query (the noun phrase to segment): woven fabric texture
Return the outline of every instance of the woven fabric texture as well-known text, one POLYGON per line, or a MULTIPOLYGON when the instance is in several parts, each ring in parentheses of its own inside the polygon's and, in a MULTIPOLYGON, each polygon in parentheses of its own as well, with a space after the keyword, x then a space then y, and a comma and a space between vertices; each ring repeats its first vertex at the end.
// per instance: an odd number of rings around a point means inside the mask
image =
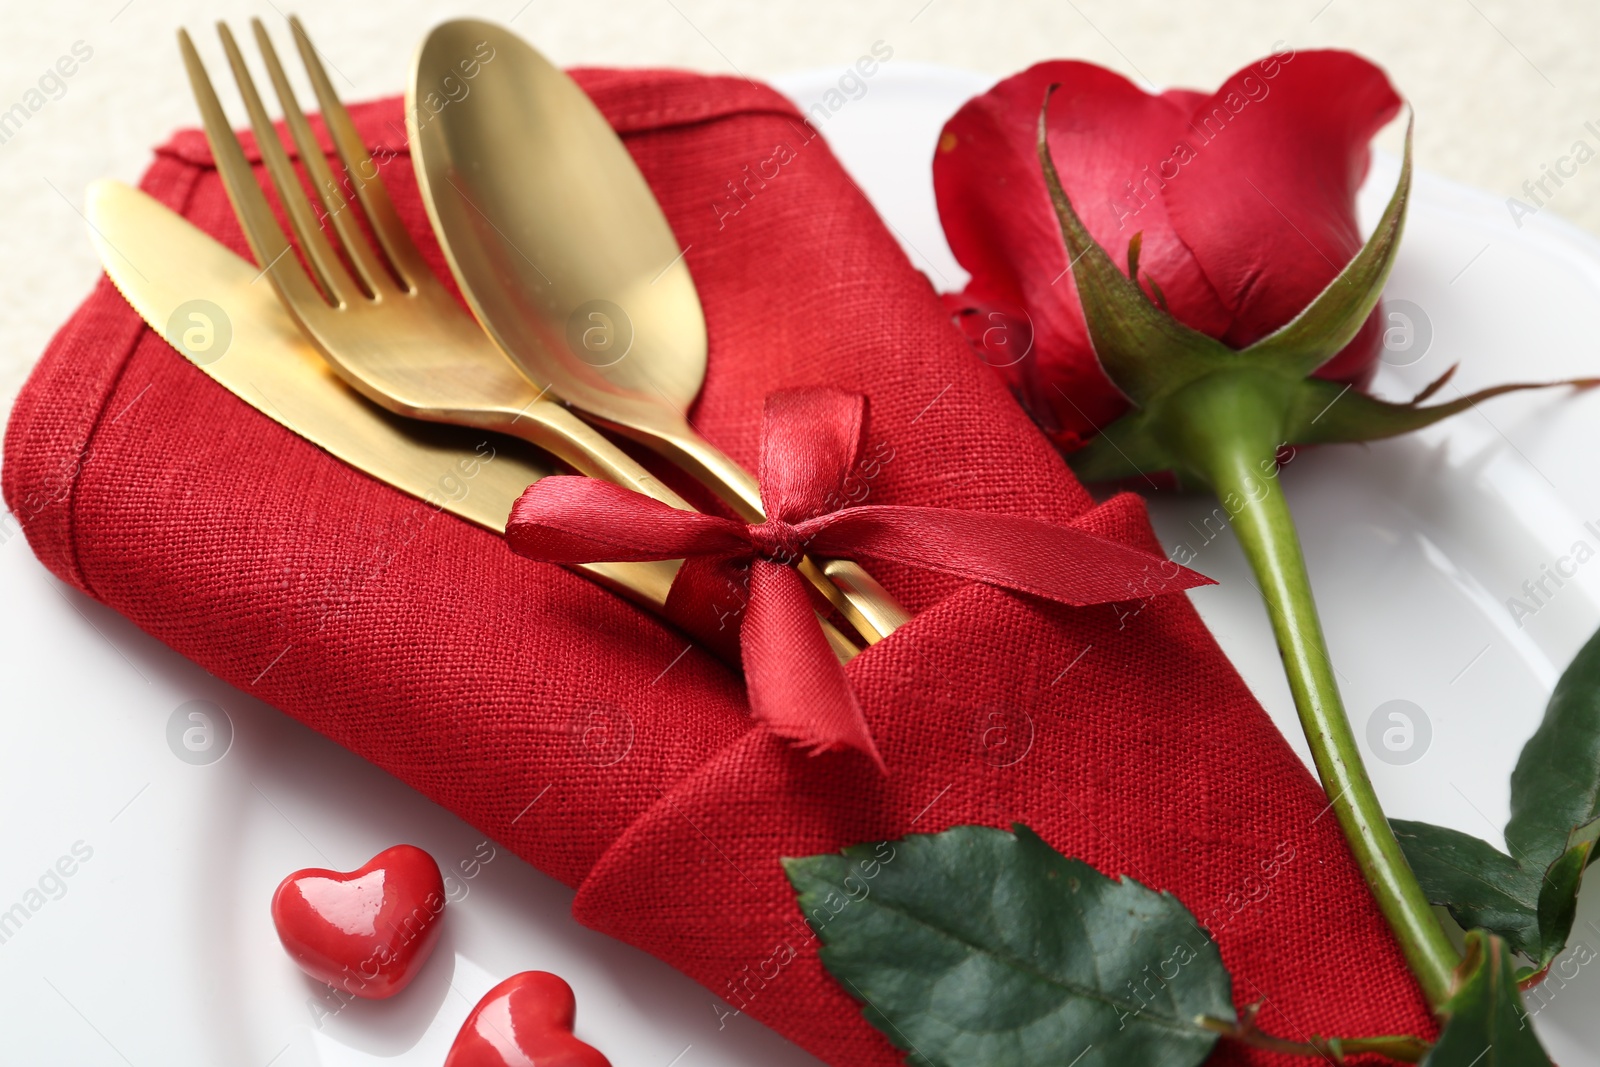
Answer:
MULTIPOLYGON (((516 557, 498 536, 456 520, 350 469, 246 406, 165 345, 103 280, 53 341, 18 400, 5 437, 4 493, 50 570, 205 667, 393 773, 577 891, 576 917, 662 958, 831 1064, 887 1067, 901 1058, 822 968, 777 860, 964 823, 1027 823, 1062 852, 1178 895, 1216 935, 1240 1005, 1266 1001, 1260 1024, 1287 1037, 1432 1031, 1428 1013, 1342 842, 1323 795, 1180 595, 1075 610, 893 566, 873 570, 919 617, 848 666, 890 776, 854 752, 808 757, 750 724, 740 677, 668 625, 570 572, 516 557), (584 740, 595 721, 631 740, 598 750, 584 740)), ((824 144, 781 96, 747 81, 670 72, 589 70, 575 74, 618 129, 664 206, 701 292, 711 341, 710 374, 692 419, 708 437, 753 469, 764 397, 777 388, 824 384, 869 396, 868 450, 885 457, 870 482, 873 502, 1002 511, 1064 524, 1095 503, 946 319, 937 299, 824 144)), ((185 130, 159 149, 142 187, 242 254, 246 249, 201 134, 185 130)), ((446 276, 405 153, 401 102, 389 99, 353 109, 404 219, 440 276, 446 276)), ((1121 497, 1096 513, 1097 531, 1158 551, 1137 497, 1121 497)), ((1296 1062, 1223 1043, 1216 1063, 1296 1062)))

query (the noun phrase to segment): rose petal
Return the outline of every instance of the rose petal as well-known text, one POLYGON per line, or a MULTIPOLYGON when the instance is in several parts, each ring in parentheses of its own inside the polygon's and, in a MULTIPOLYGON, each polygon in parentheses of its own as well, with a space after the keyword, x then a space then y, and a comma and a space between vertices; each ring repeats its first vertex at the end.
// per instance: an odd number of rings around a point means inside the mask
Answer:
POLYGON ((1206 333, 1223 331, 1233 318, 1167 220, 1159 171, 1185 133, 1186 110, 1165 98, 1149 95, 1116 73, 1076 61, 1054 61, 1032 67, 967 103, 946 125, 934 163, 934 180, 942 221, 953 252, 973 278, 961 298, 982 316, 1026 314, 1033 331, 1033 349, 1026 359, 1002 370, 1042 421, 1059 425, 1062 444, 1073 444, 1125 410, 1127 404, 1101 372, 1088 340, 1059 227, 1049 202, 1035 150, 1037 120, 1048 86, 1060 84, 1050 106, 1050 145, 1065 188, 1093 236, 1119 261, 1124 261, 1129 240, 1142 230, 1141 272, 1155 279, 1176 316, 1206 333))
MULTIPOLYGON (((1244 347, 1291 320, 1332 280, 1362 245, 1354 201, 1369 166, 1369 140, 1397 114, 1401 102, 1381 69, 1348 52, 1314 51, 1271 56, 1234 74, 1211 96, 1168 93, 1175 105, 1189 104, 1189 137, 1196 156, 1164 192, 1169 219, 1235 317, 1219 338, 1233 347, 1244 347)), ((1322 371, 1323 376, 1344 377, 1362 373, 1377 353, 1378 324, 1373 322, 1322 371)))

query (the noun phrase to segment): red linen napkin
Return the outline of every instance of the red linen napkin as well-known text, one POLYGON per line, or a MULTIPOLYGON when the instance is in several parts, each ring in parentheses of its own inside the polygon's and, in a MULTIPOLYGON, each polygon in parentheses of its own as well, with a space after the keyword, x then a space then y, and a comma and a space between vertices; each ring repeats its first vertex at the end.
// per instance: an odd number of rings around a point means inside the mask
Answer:
MULTIPOLYGON (((237 400, 154 335, 104 280, 53 341, 17 402, 5 440, 4 495, 46 566, 195 661, 390 771, 578 891, 577 918, 655 954, 833 1064, 892 1065, 899 1057, 821 968, 777 859, 964 823, 1027 823, 1062 852, 1175 894, 1215 930, 1241 1006, 1266 999, 1261 1025, 1285 1037, 1432 1031, 1427 1011, 1349 858, 1323 796, 1181 595, 1076 610, 890 566, 872 568, 919 617, 848 667, 890 776, 852 752, 809 757, 751 726, 739 677, 668 625, 570 572, 516 557, 497 536, 433 510, 341 464, 237 400), (598 752, 580 739, 595 720, 632 739, 598 752)), ((710 375, 693 421, 745 466, 755 466, 764 396, 780 388, 824 384, 869 396, 868 447, 887 457, 871 482, 873 502, 1001 511, 1067 523, 1094 503, 949 323, 936 298, 826 147, 779 94, 743 80, 666 72, 588 70, 576 76, 620 131, 666 209, 703 297, 711 343, 710 375)), ((241 253, 246 249, 201 134, 185 130, 161 149, 142 186, 241 253)), ((355 109, 399 210, 437 271, 446 277, 405 156, 401 103, 390 99, 355 109)), ((1096 531, 1158 550, 1137 497, 1121 497, 1099 510, 1096 531)), ((1295 1062, 1224 1044, 1217 1063, 1295 1062)))

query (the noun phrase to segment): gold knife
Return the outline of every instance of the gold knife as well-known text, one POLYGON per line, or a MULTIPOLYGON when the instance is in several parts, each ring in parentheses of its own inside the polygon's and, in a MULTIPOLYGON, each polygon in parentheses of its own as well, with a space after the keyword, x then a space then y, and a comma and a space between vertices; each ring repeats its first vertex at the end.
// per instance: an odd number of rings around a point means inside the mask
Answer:
MULTIPOLYGON (((87 190, 85 215, 102 264, 117 289, 152 329, 215 381, 255 409, 348 464, 408 494, 497 533, 502 533, 512 505, 529 484, 556 471, 551 461, 523 442, 482 431, 403 419, 381 409, 345 385, 301 334, 258 269, 146 193, 116 181, 95 181, 87 190)), ((678 561, 650 563, 597 563, 577 568, 608 587, 657 612, 663 609, 678 561)))

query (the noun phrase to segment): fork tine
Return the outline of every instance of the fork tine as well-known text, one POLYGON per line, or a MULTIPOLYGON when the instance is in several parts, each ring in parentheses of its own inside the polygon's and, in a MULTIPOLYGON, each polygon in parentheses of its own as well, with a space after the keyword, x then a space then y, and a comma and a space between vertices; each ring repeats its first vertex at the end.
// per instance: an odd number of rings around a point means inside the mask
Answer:
POLYGON ((343 210, 349 205, 333 174, 286 76, 274 46, 261 20, 251 18, 253 33, 279 100, 288 127, 327 215, 332 220, 338 243, 354 266, 367 296, 377 295, 380 286, 393 289, 387 268, 380 262, 350 213, 343 210))
POLYGON ((267 171, 302 251, 332 303, 342 308, 356 296, 356 287, 313 215, 299 178, 266 112, 242 55, 227 25, 219 22, 217 29, 247 111, 267 171))
POLYGON ((220 103, 211 82, 187 32, 181 29, 177 34, 191 88, 201 114, 203 126, 217 167, 237 217, 258 263, 288 304, 306 306, 312 301, 326 303, 291 252, 291 245, 275 217, 220 103))
POLYGON ((354 186, 368 222, 400 279, 414 293, 419 280, 429 276, 429 270, 397 214, 374 164, 348 113, 338 98, 319 56, 297 16, 289 16, 293 36, 317 98, 322 117, 354 186))

